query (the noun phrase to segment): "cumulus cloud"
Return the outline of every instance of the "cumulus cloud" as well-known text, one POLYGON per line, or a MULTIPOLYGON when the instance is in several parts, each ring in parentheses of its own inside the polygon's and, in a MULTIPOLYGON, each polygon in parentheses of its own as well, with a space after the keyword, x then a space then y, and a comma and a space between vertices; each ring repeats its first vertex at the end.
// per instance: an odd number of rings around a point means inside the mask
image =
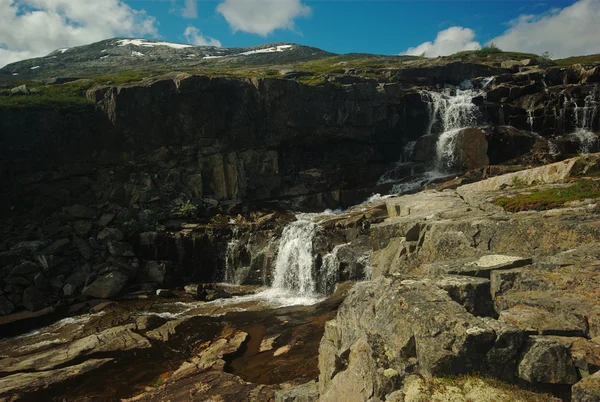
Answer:
POLYGON ((277 29, 294 29, 294 20, 299 17, 305 17, 311 14, 311 9, 299 0, 225 0, 217 6, 217 12, 223 15, 225 19, 234 31, 241 31, 266 36, 277 29))
POLYGON ((81 45, 116 36, 157 36, 156 20, 141 10, 133 9, 121 0, 0 0, 0 66, 27 58, 43 56, 56 49, 81 45))
POLYGON ((553 54, 557 58, 596 53, 600 53, 600 0, 582 0, 562 9, 554 9, 547 13, 540 15, 522 15, 511 23, 511 27, 500 36, 491 40, 499 47, 504 50, 526 52, 540 54, 547 51, 553 54))
POLYGON ((184 32, 184 36, 185 36, 188 43, 198 46, 208 46, 223 47, 220 41, 211 37, 207 37, 203 36, 199 29, 191 25, 186 28, 184 32))
POLYGON ((183 0, 183 7, 179 7, 181 1, 177 0, 171 0, 172 6, 170 12, 175 13, 183 17, 183 18, 194 19, 198 17, 197 2, 199 0, 183 0))
POLYGON ((400 54, 405 55, 420 55, 424 53, 428 57, 433 57, 450 55, 460 51, 481 49, 480 43, 475 40, 475 32, 471 29, 458 26, 453 26, 438 33, 436 38, 432 43, 431 41, 425 42, 415 47, 412 47, 400 54))

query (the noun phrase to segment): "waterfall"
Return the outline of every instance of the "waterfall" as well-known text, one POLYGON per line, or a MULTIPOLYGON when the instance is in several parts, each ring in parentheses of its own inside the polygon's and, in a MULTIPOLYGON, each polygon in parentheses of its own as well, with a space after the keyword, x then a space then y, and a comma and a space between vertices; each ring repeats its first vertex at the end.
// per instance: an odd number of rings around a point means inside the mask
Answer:
POLYGON ((316 292, 316 282, 314 273, 315 263, 315 257, 313 254, 313 240, 317 231, 318 227, 309 214, 298 214, 298 221, 293 222, 284 228, 280 242, 277 256, 275 264, 275 269, 272 287, 276 289, 285 290, 290 290, 297 293, 302 296, 313 296, 316 292))
MULTIPOLYGON (((447 88, 442 92, 423 91, 421 96, 425 95, 424 99, 428 99, 428 109, 430 112, 430 117, 428 129, 429 134, 438 121, 441 125, 441 132, 436 145, 436 159, 435 166, 436 170, 443 171, 452 166, 455 158, 455 152, 456 138, 461 129, 469 127, 476 126, 480 117, 480 112, 478 106, 473 103, 474 98, 485 94, 484 90, 473 89, 472 84, 470 85, 463 83, 460 88, 447 88)), ((483 85, 487 86, 491 82, 490 78, 482 81, 483 85)))
POLYGON ((225 270, 224 281, 227 283, 238 284, 235 275, 235 271, 239 264, 239 257, 240 241, 234 238, 228 242, 226 249, 225 262, 225 270))
POLYGON ((528 109, 527 112, 528 118, 527 116, 527 121, 530 127, 530 131, 533 132, 534 120, 533 111, 532 109, 528 109))
POLYGON ((334 289, 336 285, 339 281, 339 277, 340 261, 338 257, 338 254, 341 249, 350 245, 350 243, 336 245, 331 252, 323 256, 322 265, 322 269, 320 285, 319 287, 323 293, 330 293, 334 289))
POLYGON ((565 96, 565 107, 570 104, 573 105, 573 121, 576 128, 573 134, 578 140, 580 144, 580 153, 585 154, 595 151, 599 144, 600 140, 597 135, 593 133, 594 126, 597 114, 600 107, 600 101, 597 99, 600 88, 597 87, 585 97, 583 106, 578 106, 576 101, 565 96))

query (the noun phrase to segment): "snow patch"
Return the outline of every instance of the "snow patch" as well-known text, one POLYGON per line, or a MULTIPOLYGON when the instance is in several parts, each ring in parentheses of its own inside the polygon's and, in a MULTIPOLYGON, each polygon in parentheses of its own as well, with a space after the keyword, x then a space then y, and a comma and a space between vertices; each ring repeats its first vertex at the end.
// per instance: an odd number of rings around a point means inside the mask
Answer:
POLYGON ((108 51, 106 50, 108 49, 104 49, 100 51, 103 53, 108 51))
POLYGON ((182 44, 167 42, 148 42, 142 39, 126 39, 117 41, 118 46, 122 47, 123 46, 130 45, 146 47, 165 46, 170 47, 176 49, 181 49, 193 47, 192 45, 182 44))
POLYGON ((71 48, 64 48, 62 49, 58 49, 57 51, 62 53, 63 54, 71 48))
POLYGON ((20 73, 16 72, 11 75, 15 76, 20 75, 18 74, 20 73))
POLYGON ((203 59, 213 59, 225 57, 223 56, 207 55, 208 56, 204 56, 203 59))
POLYGON ((40 68, 40 66, 35 66, 33 67, 29 68, 32 70, 34 70, 40 68))
POLYGON ((109 57, 109 55, 105 55, 105 56, 100 57, 100 61, 101 60, 105 59, 109 57))
POLYGON ((136 51, 132 51, 131 55, 133 56, 142 57, 144 56, 144 54, 136 51))
POLYGON ((240 53, 240 55, 249 55, 262 53, 266 53, 283 52, 289 50, 294 46, 290 45, 279 45, 279 46, 261 49, 240 53))

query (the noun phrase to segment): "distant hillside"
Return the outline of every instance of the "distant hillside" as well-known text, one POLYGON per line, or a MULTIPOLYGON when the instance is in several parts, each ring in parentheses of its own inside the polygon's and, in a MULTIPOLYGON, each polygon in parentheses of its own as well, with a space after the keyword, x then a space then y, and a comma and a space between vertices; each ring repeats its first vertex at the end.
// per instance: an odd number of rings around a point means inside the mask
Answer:
POLYGON ((59 49, 44 57, 31 59, 9 64, 0 70, 0 79, 29 80, 47 79, 53 77, 75 77, 116 74, 129 70, 141 70, 159 72, 190 69, 270 65, 275 65, 315 60, 333 56, 334 54, 315 48, 289 43, 268 44, 249 48, 221 48, 209 46, 194 46, 185 44, 139 39, 114 38, 83 46, 59 49))

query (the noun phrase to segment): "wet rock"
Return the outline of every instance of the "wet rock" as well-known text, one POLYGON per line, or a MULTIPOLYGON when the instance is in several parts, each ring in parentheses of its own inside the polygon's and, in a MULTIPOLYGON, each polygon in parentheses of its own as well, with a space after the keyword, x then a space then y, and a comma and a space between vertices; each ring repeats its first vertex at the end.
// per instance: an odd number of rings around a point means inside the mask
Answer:
POLYGON ((237 332, 227 338, 222 338, 217 340, 211 344, 197 356, 192 358, 189 362, 184 362, 173 374, 169 379, 170 383, 190 376, 196 373, 206 371, 210 369, 223 371, 225 364, 224 356, 230 355, 238 351, 249 335, 244 332, 237 332))
POLYGON ((274 342, 278 339, 280 335, 276 335, 263 339, 261 342, 259 349, 259 353, 272 350, 274 342))
POLYGON ((111 255, 115 257, 134 257, 134 254, 131 245, 127 243, 114 241, 108 241, 108 248, 111 255))
POLYGON ((14 306, 5 296, 1 295, 0 296, 0 316, 5 315, 11 314, 14 310, 14 306))
POLYGON ((156 291, 156 295, 159 297, 163 297, 167 298, 174 297, 172 290, 168 289, 157 289, 156 291))
POLYGON ((165 342, 169 340, 171 336, 176 335, 178 326, 188 320, 186 319, 178 319, 176 320, 172 320, 167 322, 160 327, 146 333, 145 336, 151 339, 158 341, 165 342))
POLYGON ((100 301, 96 303, 92 303, 93 305, 90 311, 93 313, 96 313, 113 309, 117 306, 117 302, 107 301, 100 301))
POLYGON ((91 221, 83 220, 78 220, 74 222, 73 223, 73 229, 76 234, 80 236, 85 237, 88 235, 92 228, 92 223, 91 221))
POLYGON ((312 381, 307 383, 287 388, 276 392, 275 397, 275 402, 316 402, 319 398, 319 393, 318 384, 314 381, 312 381))
POLYGON ((49 246, 41 251, 40 254, 47 256, 60 254, 70 243, 70 240, 66 238, 62 239, 57 240, 49 246))
POLYGON ((206 296, 206 290, 204 289, 204 285, 200 284, 190 284, 183 287, 185 292, 193 297, 198 300, 204 300, 206 296))
POLYGON ((96 218, 96 211, 89 207, 82 205, 78 204, 64 209, 65 211, 70 214, 73 218, 92 219, 96 218))
POLYGON ((40 271, 41 271, 41 267, 39 265, 29 261, 25 261, 19 265, 14 268, 11 273, 13 275, 19 276, 23 276, 31 274, 34 274, 40 271))
POLYGON ((583 379, 577 383, 572 387, 572 402, 595 402, 600 401, 600 372, 583 379))
POLYGON ((5 400, 14 400, 30 392, 38 391, 54 384, 63 382, 99 368, 112 361, 112 358, 94 359, 74 366, 70 366, 54 370, 32 373, 20 373, 8 376, 0 379, 0 399, 5 400))
POLYGON ((203 300, 208 302, 213 301, 219 299, 225 299, 233 297, 227 292, 221 289, 215 289, 213 290, 206 290, 206 292, 205 296, 203 300))
POLYGON ((157 316, 141 316, 136 319, 136 327, 138 331, 145 331, 152 330, 158 327, 164 323, 164 319, 157 316))
POLYGON ((22 303, 24 307, 28 310, 33 312, 44 309, 48 303, 45 295, 36 288, 34 287, 30 287, 24 290, 22 303))
POLYGON ((535 336, 530 338, 526 341, 524 351, 521 356, 518 366, 518 373, 519 377, 533 384, 575 384, 578 380, 577 371, 568 349, 555 340, 540 336, 535 336))
POLYGON ((39 371, 49 370, 65 364, 84 356, 93 354, 120 351, 122 352, 132 350, 151 348, 151 343, 144 337, 134 332, 135 325, 126 325, 107 329, 97 333, 51 349, 23 356, 11 357, 0 360, 0 372, 5 373, 10 373, 28 370, 39 371))
POLYGON ((462 130, 456 135, 455 144, 455 149, 454 160, 450 163, 451 167, 462 171, 466 171, 489 165, 488 150, 488 142, 485 134, 482 129, 474 128, 467 128, 462 130))
POLYGON ((147 281, 152 283, 159 284, 163 284, 165 280, 165 277, 167 269, 167 263, 165 262, 149 261, 144 264, 144 270, 147 281))
POLYGON ((114 271, 107 274, 96 279, 88 286, 83 289, 82 294, 87 296, 104 299, 115 297, 123 290, 128 280, 128 276, 118 271, 114 271))
POLYGON ((21 260, 21 256, 19 252, 13 251, 3 251, 5 252, 0 252, 0 267, 2 267, 17 263, 21 260))
POLYGON ((123 240, 123 233, 119 230, 115 228, 105 228, 98 234, 97 238, 98 242, 103 243, 101 244, 106 244, 110 242, 118 242, 122 240, 123 240))

